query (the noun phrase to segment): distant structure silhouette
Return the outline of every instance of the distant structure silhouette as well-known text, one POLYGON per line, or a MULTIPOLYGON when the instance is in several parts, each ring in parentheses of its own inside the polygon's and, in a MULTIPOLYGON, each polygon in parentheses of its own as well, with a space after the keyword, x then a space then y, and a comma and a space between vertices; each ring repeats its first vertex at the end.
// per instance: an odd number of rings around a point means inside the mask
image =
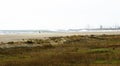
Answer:
POLYGON ((103 27, 104 26, 100 25, 100 29, 103 29, 103 27))

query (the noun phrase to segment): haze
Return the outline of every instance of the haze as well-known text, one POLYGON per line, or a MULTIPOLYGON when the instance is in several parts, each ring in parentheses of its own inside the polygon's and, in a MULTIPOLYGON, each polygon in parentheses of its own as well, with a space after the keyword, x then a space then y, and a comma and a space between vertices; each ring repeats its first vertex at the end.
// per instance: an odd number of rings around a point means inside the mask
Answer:
POLYGON ((86 28, 88 25, 93 28, 98 27, 101 25, 105 26, 106 27, 110 27, 116 25, 118 25, 119 27, 120 21, 120 0, 0 0, 0 30, 23 30, 30 29, 34 30, 39 29, 48 29, 52 30, 61 29, 73 29, 86 28))

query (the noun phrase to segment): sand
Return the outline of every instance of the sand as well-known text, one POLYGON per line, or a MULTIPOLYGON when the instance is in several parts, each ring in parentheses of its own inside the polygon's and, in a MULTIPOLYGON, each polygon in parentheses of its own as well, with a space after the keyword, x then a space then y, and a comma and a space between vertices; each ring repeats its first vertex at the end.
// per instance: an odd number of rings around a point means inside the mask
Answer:
POLYGON ((120 34, 120 31, 110 31, 106 32, 71 32, 57 33, 46 33, 32 34, 10 34, 0 35, 0 42, 4 42, 15 41, 21 41, 23 39, 41 39, 51 37, 64 36, 78 35, 100 35, 104 34, 109 35, 116 35, 120 34))

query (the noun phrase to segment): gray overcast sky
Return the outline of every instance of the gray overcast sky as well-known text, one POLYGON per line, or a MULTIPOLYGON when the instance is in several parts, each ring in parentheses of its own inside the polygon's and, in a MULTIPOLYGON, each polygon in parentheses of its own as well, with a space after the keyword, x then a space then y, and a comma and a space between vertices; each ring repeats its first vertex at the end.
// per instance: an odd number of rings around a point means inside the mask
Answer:
POLYGON ((60 29, 83 28, 87 27, 88 23, 90 26, 91 27, 97 27, 100 25, 109 26, 120 25, 120 0, 0 0, 0 29, 14 29, 12 30, 19 29, 60 29))

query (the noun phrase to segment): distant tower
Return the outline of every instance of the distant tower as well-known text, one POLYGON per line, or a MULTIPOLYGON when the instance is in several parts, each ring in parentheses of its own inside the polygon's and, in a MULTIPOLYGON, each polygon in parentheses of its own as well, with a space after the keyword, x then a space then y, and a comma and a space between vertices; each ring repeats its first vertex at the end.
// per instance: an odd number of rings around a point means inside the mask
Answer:
POLYGON ((88 23, 87 28, 88 31, 90 29, 90 25, 88 23))
POLYGON ((116 31, 119 27, 119 25, 115 25, 115 26, 116 31))
POLYGON ((104 26, 100 25, 100 29, 103 29, 103 27, 104 26))

